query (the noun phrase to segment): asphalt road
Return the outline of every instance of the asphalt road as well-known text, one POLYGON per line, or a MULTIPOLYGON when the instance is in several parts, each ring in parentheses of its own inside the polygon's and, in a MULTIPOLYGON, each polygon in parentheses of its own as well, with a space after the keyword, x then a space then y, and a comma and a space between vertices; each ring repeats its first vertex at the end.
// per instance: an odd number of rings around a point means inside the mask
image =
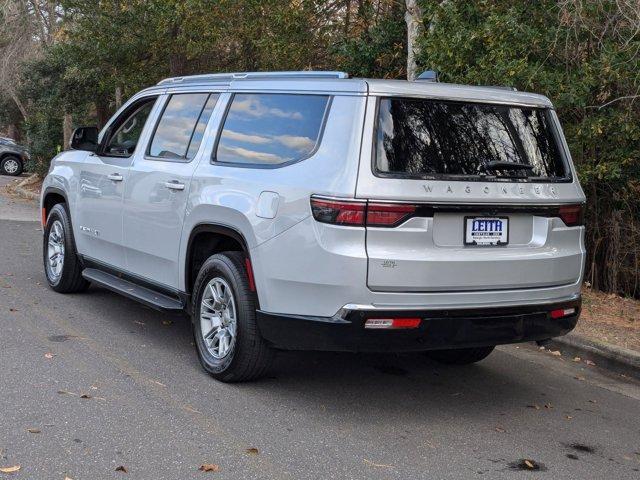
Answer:
POLYGON ((248 384, 228 385, 215 382, 198 366, 188 319, 160 314, 102 289, 92 287, 86 294, 62 296, 46 288, 40 261, 41 235, 37 222, 7 220, 9 204, 0 199, 0 467, 20 465, 21 471, 0 478, 45 480, 131 478, 139 479, 260 478, 324 479, 462 479, 467 478, 640 479, 640 385, 595 368, 554 356, 529 345, 502 347, 479 365, 457 368, 439 366, 419 356, 281 353, 269 379, 248 384), (216 464, 220 469, 214 473, 198 471, 201 464, 216 464), (539 471, 523 471, 525 458, 539 471), (122 465, 128 473, 115 470, 122 465))

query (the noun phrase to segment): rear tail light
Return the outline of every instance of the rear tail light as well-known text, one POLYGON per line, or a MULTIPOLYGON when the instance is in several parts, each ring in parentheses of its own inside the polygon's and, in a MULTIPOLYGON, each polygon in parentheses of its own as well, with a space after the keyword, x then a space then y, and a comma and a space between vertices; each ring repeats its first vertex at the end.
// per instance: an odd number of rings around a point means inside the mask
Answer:
POLYGON ((364 328, 369 329, 409 329, 418 328, 421 322, 421 318, 372 318, 366 320, 364 328))
POLYGON ((552 319, 558 319, 575 314, 576 310, 576 309, 572 307, 573 308, 568 308, 552 310, 550 313, 552 319))
POLYGON ((562 220, 566 226, 579 226, 584 224, 584 212, 583 205, 579 204, 574 205, 568 205, 560 206, 558 210, 558 215, 562 220))
POLYGON ((311 207, 314 218, 319 222, 347 226, 364 226, 365 222, 365 218, 366 202, 357 202, 338 200, 321 199, 311 197, 311 207))
POLYGON ((312 212, 315 219, 320 222, 345 226, 355 226, 392 227, 397 226, 416 212, 417 206, 412 204, 370 203, 365 202, 318 198, 312 196, 311 201, 312 212))
POLYGON ((398 225, 403 221, 415 213, 417 207, 415 205, 407 204, 393 204, 371 203, 367 207, 367 213, 366 218, 367 226, 386 227, 392 227, 398 225))

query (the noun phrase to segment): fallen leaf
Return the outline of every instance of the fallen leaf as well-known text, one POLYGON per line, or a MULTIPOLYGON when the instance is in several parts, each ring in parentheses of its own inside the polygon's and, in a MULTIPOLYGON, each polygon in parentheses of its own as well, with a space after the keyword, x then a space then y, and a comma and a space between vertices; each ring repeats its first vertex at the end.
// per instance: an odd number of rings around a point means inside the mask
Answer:
POLYGON ((246 449, 246 453, 252 455, 257 455, 259 452, 257 448, 253 447, 246 449))
POLYGON ((74 480, 70 478, 71 477, 65 476, 64 480, 74 480))
POLYGON ((17 312, 18 310, 14 308, 9 308, 9 311, 12 312, 17 312))
POLYGON ((75 396, 77 396, 77 394, 69 391, 62 390, 58 390, 57 394, 65 394, 75 396))
POLYGON ((164 325, 171 325, 173 322, 170 320, 165 320, 161 323, 164 325))
POLYGON ((33 434, 37 434, 41 433, 41 430, 36 428, 28 428, 27 430, 28 432, 33 434))
POLYGON ((537 410, 541 409, 540 408, 538 405, 534 404, 530 405, 527 405, 527 408, 531 408, 537 410))
POLYGON ((576 362, 581 362, 581 358, 577 356, 573 358, 573 361, 576 362))
POLYGON ((562 355, 560 351, 556 350, 557 351, 550 351, 550 354, 554 356, 560 356, 562 355))
POLYGON ((596 365, 593 361, 589 360, 586 360, 585 363, 590 366, 596 366, 596 365))
POLYGON ((199 467, 200 472, 201 471, 206 472, 218 472, 220 469, 219 465, 215 464, 204 464, 199 467))
POLYGON ((530 469, 534 469, 535 467, 533 462, 525 459, 524 462, 525 465, 530 469))
POLYGON ((585 377, 581 376, 578 375, 578 376, 573 377, 578 380, 583 381, 585 380, 585 377))
POLYGON ((503 428, 498 426, 499 427, 495 427, 495 430, 500 433, 504 433, 507 431, 503 428))
POLYGON ((19 471, 21 468, 20 464, 15 466, 7 467, 0 467, 0 472, 5 473, 13 473, 19 471))
POLYGON ((543 406, 547 409, 551 409, 554 407, 549 403, 548 403, 543 406))
POLYGON ((569 415, 565 415, 567 416, 565 417, 567 420, 571 420, 573 417, 569 415))
POLYGON ((49 352, 48 352, 44 354, 44 357, 48 359, 51 359, 56 356, 56 354, 49 352))
POLYGON ((374 467, 379 468, 393 468, 393 466, 391 465, 381 464, 375 463, 369 460, 365 459, 363 459, 364 462, 374 467))
POLYGON ((119 466, 114 470, 118 472, 128 473, 128 471, 126 467, 122 466, 119 466))
POLYGON ((90 395, 86 394, 83 394, 79 397, 82 399, 91 399, 92 397, 90 395))
POLYGON ((589 402, 592 403, 596 404, 598 402, 595 400, 590 399, 589 402))

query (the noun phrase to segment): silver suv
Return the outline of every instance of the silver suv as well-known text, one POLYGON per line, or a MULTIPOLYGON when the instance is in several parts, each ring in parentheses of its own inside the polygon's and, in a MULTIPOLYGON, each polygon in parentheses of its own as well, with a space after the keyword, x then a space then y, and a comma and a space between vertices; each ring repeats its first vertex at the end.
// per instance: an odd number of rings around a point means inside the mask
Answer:
POLYGON ((57 155, 44 182, 41 201, 44 232, 44 266, 49 286, 61 293, 82 291, 92 282, 163 311, 188 311, 201 364, 216 378, 225 381, 249 380, 265 373, 276 349, 367 351, 424 351, 440 362, 463 364, 483 360, 497 344, 542 340, 568 333, 577 323, 584 263, 583 195, 555 111, 547 97, 495 87, 473 87, 434 82, 352 79, 340 72, 281 72, 201 75, 168 79, 131 97, 99 133, 94 127, 75 130, 70 151, 57 155))

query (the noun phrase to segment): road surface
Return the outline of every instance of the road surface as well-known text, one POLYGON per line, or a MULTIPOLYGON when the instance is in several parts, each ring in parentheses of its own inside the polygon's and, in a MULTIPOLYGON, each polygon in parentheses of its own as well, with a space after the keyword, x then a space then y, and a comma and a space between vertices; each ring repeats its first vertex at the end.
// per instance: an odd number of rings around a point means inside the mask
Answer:
POLYGON ((41 235, 38 223, 6 219, 34 220, 38 212, 32 204, 21 205, 19 215, 11 211, 16 202, 0 201, 0 468, 21 465, 18 473, 0 475, 0 479, 188 479, 212 478, 229 479, 277 478, 296 479, 454 479, 468 478, 515 479, 640 479, 640 385, 568 358, 556 357, 531 345, 502 347, 479 365, 459 368, 438 366, 419 355, 358 355, 327 353, 281 353, 268 379, 248 384, 227 385, 214 381, 199 366, 192 342, 190 322, 184 317, 161 314, 94 286, 85 294, 62 296, 46 288, 40 260, 41 235), (202 464, 217 465, 217 472, 199 471, 202 464))

